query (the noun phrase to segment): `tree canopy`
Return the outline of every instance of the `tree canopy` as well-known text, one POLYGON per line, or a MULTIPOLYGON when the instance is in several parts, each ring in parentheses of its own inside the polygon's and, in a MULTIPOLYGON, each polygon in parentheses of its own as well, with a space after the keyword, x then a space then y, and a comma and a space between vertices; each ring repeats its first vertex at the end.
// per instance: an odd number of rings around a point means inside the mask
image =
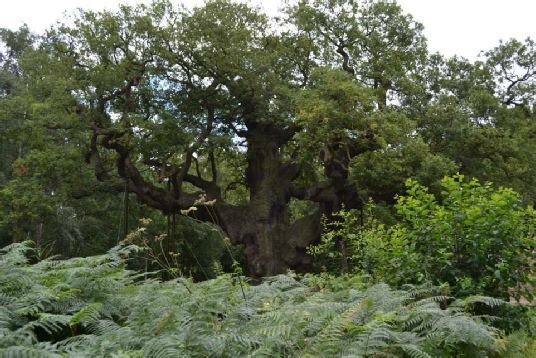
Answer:
POLYGON ((18 242, 26 236, 41 237, 43 228, 52 230, 50 217, 72 218, 71 230, 60 234, 75 247, 83 235, 75 223, 82 214, 102 217, 102 226, 112 226, 121 209, 121 197, 136 196, 139 206, 151 207, 172 218, 184 212, 220 226, 233 244, 243 245, 248 274, 253 277, 271 276, 291 269, 303 272, 310 270, 312 259, 305 249, 320 239, 321 215, 336 220, 333 214, 343 208, 360 209, 369 198, 391 206, 410 176, 433 190, 440 190, 440 179, 457 172, 518 190, 527 206, 536 200, 536 49, 532 39, 503 41, 473 63, 462 58, 428 53, 423 27, 393 1, 376 2, 300 0, 273 18, 246 4, 222 0, 212 0, 192 9, 160 0, 149 5, 121 6, 115 11, 81 11, 72 17, 74 23, 54 26, 43 35, 34 35, 26 26, 14 32, 3 28, 0 81, 0 140, 3 146, 0 173, 0 200, 3 212, 2 231, 18 242))

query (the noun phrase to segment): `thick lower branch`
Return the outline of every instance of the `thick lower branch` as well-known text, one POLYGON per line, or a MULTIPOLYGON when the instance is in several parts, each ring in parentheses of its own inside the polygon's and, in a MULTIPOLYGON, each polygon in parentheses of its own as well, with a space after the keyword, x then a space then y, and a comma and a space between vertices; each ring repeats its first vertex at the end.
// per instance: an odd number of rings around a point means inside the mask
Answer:
MULTIPOLYGON (((189 208, 199 196, 201 192, 193 194, 182 193, 178 196, 173 193, 156 186, 145 180, 136 166, 131 160, 129 149, 117 142, 117 139, 122 135, 112 134, 106 134, 102 140, 102 144, 104 148, 117 152, 116 166, 118 175, 123 181, 118 180, 114 187, 119 192, 124 191, 124 179, 129 181, 129 191, 136 194, 141 202, 151 207, 166 213, 176 212, 180 210, 189 208)), ((183 179, 198 187, 202 190, 207 193, 210 199, 216 199, 221 202, 221 189, 214 183, 206 181, 200 178, 186 173, 183 179)), ((92 149, 94 158, 100 158, 98 149, 95 144, 92 149)), ((114 178, 107 176, 105 181, 112 181, 114 178)), ((101 175, 97 172, 95 173, 101 175)))

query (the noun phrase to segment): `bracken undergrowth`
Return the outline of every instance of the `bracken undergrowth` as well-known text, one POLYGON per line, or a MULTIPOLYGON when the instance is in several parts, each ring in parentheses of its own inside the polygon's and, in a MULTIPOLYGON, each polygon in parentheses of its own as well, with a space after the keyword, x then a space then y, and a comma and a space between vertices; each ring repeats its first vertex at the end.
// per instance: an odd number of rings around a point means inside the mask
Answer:
POLYGON ((106 255, 66 260, 49 259, 31 264, 33 251, 28 243, 10 245, 2 250, 0 258, 0 357, 301 357, 442 357, 459 356, 474 357, 501 356, 507 343, 490 323, 497 318, 486 316, 471 316, 466 308, 477 303, 495 307, 506 303, 487 297, 471 297, 460 299, 444 296, 436 287, 408 287, 403 290, 395 290, 382 283, 370 283, 360 276, 297 276, 291 273, 267 279, 261 285, 253 286, 231 275, 222 275, 212 280, 196 283, 184 278, 163 282, 145 277, 127 269, 130 247, 116 247, 106 255))

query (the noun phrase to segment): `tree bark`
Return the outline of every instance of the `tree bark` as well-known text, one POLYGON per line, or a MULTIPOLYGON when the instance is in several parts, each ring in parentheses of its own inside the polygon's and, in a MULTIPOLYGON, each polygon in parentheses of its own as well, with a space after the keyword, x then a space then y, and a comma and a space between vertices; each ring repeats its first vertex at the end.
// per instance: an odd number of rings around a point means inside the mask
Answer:
POLYGON ((222 215, 222 225, 230 237, 232 243, 244 245, 247 262, 247 274, 253 278, 271 276, 293 270, 300 272, 308 271, 312 262, 312 258, 306 254, 306 248, 318 238, 320 227, 318 214, 301 218, 292 223, 288 219, 286 215, 286 209, 291 197, 292 183, 299 173, 300 167, 291 163, 282 163, 280 154, 281 136, 270 132, 272 128, 260 125, 249 129, 248 136, 247 170, 246 175, 250 191, 250 202, 239 210, 235 207, 222 215))

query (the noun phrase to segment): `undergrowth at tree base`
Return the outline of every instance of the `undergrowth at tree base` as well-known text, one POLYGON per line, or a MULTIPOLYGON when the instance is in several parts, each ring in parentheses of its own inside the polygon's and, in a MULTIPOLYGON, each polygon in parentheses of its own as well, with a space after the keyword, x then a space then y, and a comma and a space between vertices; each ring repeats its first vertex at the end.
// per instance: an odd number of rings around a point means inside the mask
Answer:
MULTIPOLYGON (((244 356, 283 357, 448 357, 455 356, 478 357, 532 357, 536 351, 531 330, 519 330, 507 336, 495 324, 516 310, 516 306, 495 298, 476 296, 457 298, 445 296, 440 288, 429 286, 409 286, 396 290, 383 283, 375 283, 362 276, 296 275, 290 273, 266 279, 261 285, 253 286, 232 275, 221 275, 212 280, 196 283, 184 278, 161 282, 127 270, 130 247, 115 247, 106 255, 57 261, 50 259, 31 264, 34 253, 29 243, 10 245, 2 250, 0 258, 0 357, 239 357, 244 356), (471 314, 476 304, 491 307, 505 317, 471 314)), ((517 313, 530 320, 531 309, 525 308, 517 313)))

